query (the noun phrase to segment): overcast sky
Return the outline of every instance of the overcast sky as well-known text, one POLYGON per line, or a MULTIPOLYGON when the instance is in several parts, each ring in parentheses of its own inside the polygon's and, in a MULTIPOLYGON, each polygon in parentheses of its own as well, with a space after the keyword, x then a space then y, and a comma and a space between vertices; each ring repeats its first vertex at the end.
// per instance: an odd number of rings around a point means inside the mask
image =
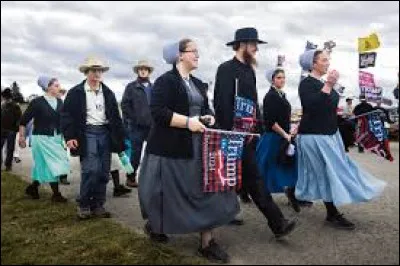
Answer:
POLYGON ((393 89, 396 85, 399 66, 399 2, 359 2, 353 1, 341 2, 156 2, 24 2, 1 1, 1 86, 8 86, 14 81, 18 82, 25 96, 35 93, 41 94, 41 90, 36 83, 37 77, 42 74, 58 77, 63 87, 68 89, 85 78, 77 69, 87 55, 95 54, 103 58, 110 67, 110 71, 105 74, 104 80, 120 98, 126 84, 134 78, 132 67, 139 59, 148 59, 155 67, 152 80, 172 67, 162 60, 162 48, 164 44, 189 36, 197 42, 200 52, 200 65, 194 74, 206 82, 213 82, 218 65, 233 57, 233 51, 224 44, 232 40, 236 29, 242 27, 257 27, 261 39, 268 41, 268 44, 259 46, 257 78, 260 102, 269 88, 264 74, 267 68, 276 64, 277 55, 283 53, 286 57, 287 85, 286 90, 293 105, 298 106, 297 88, 300 74, 298 59, 308 39, 322 47, 325 41, 333 39, 338 45, 333 51, 331 66, 341 73, 340 81, 347 89, 347 94, 358 96, 358 68, 357 37, 366 36, 376 30, 382 43, 378 51, 376 68, 367 70, 375 74, 377 85, 383 87, 386 95, 391 96, 393 89))

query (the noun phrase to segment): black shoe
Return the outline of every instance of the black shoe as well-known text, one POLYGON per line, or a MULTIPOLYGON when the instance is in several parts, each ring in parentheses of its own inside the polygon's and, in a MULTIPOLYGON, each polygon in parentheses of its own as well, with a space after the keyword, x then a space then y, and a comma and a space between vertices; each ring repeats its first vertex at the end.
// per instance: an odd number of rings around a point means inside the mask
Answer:
POLYGON ((279 239, 291 233, 295 228, 297 223, 297 219, 294 219, 290 221, 286 219, 284 219, 281 226, 280 225, 280 230, 277 232, 275 232, 275 238, 278 239, 279 239))
POLYGON ((70 182, 68 181, 66 176, 64 177, 65 176, 61 177, 60 178, 60 184, 65 185, 70 185, 70 182))
POLYGON ((64 197, 60 194, 62 193, 57 193, 59 194, 53 194, 52 198, 51 199, 52 202, 62 203, 66 203, 68 200, 64 197))
POLYGON ((233 219, 233 220, 229 222, 229 225, 233 225, 240 226, 244 225, 244 220, 242 219, 237 218, 233 219))
POLYGON ((240 198, 241 200, 244 204, 248 204, 252 202, 251 197, 250 199, 249 195, 245 194, 240 194, 240 198))
POLYGON ((311 207, 313 206, 313 202, 307 201, 298 200, 298 202, 299 206, 304 207, 311 207))
POLYGON ((16 163, 20 163, 21 161, 22 160, 18 157, 14 157, 15 164, 16 163))
POLYGON ((155 242, 162 243, 164 244, 169 242, 169 239, 167 235, 165 234, 160 234, 152 232, 152 230, 149 222, 147 222, 144 229, 145 233, 149 236, 151 240, 155 242))
POLYGON ((354 224, 345 218, 344 219, 343 214, 338 214, 334 216, 329 216, 326 218, 326 222, 332 226, 339 229, 354 230, 355 228, 355 224, 354 224))
POLYGON ((6 166, 5 171, 8 172, 12 171, 12 166, 6 166))
POLYGON ((38 187, 35 186, 31 184, 32 185, 30 185, 26 188, 25 193, 33 199, 37 199, 41 198, 39 196, 38 187))
POLYGON ((93 217, 100 218, 111 218, 111 213, 107 211, 102 207, 101 207, 94 209, 92 212, 93 217))
POLYGON ((295 212, 299 213, 301 211, 300 206, 297 199, 295 197, 294 193, 294 189, 292 188, 288 188, 284 191, 289 201, 289 205, 293 208, 295 212))
POLYGON ((207 259, 212 262, 220 263, 224 263, 224 264, 229 262, 229 255, 223 250, 221 248, 215 241, 214 239, 210 240, 210 241, 208 246, 204 248, 200 247, 198 250, 199 255, 207 259))
POLYGON ((122 196, 131 192, 131 189, 124 187, 126 186, 119 185, 119 186, 114 188, 113 195, 114 197, 118 197, 122 196))

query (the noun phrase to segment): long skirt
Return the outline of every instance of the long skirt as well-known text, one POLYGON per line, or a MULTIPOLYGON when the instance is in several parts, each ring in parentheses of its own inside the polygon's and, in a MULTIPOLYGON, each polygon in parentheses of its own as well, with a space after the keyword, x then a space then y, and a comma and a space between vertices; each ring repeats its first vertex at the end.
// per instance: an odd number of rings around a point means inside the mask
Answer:
POLYGON ((345 152, 343 142, 339 132, 333 135, 299 135, 298 140, 298 179, 295 191, 295 196, 300 200, 312 201, 321 199, 326 202, 332 202, 337 206, 353 203, 365 202, 377 197, 381 194, 385 187, 386 183, 374 177, 359 167, 345 152))
POLYGON ((269 192, 274 193, 279 193, 283 192, 285 187, 289 187, 294 188, 296 184, 297 180, 297 165, 295 164, 289 166, 278 164, 278 158, 280 150, 280 145, 283 138, 276 133, 271 132, 263 135, 260 140, 258 144, 256 153, 257 157, 257 162, 259 169, 260 173, 263 178, 265 186, 269 192))
POLYGON ((141 209, 143 218, 148 220, 154 233, 179 234, 206 231, 227 224, 234 219, 240 208, 235 192, 207 193, 203 192, 202 179, 201 134, 193 134, 192 140, 193 144, 194 154, 192 159, 176 159, 145 153, 141 166, 139 177, 139 196, 141 209))
POLYGON ((48 136, 44 135, 32 135, 32 152, 33 160, 32 179, 41 183, 59 182, 59 176, 68 174, 70 170, 70 164, 67 152, 64 148, 63 143, 63 139, 61 135, 48 136))

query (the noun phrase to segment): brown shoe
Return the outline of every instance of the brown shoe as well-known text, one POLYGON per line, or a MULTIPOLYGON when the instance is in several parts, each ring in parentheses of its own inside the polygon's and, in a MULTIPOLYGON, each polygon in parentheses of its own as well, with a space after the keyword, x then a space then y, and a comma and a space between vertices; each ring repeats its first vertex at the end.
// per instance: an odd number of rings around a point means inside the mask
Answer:
POLYGON ((138 187, 138 183, 135 181, 133 181, 129 179, 127 179, 126 184, 126 186, 134 188, 137 188, 138 187))

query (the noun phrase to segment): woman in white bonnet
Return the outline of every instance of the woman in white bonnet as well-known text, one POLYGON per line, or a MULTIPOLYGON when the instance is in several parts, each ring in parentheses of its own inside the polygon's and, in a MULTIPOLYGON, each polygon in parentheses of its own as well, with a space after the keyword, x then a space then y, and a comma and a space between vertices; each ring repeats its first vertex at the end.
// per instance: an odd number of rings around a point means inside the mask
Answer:
POLYGON ((49 183, 53 192, 52 201, 57 202, 65 202, 68 200, 63 197, 59 191, 59 186, 60 176, 67 176, 70 170, 68 156, 63 144, 63 138, 61 134, 60 121, 60 114, 63 103, 58 97, 60 86, 59 81, 55 78, 41 76, 38 80, 38 85, 46 92, 44 96, 38 97, 31 101, 28 107, 21 118, 19 133, 19 144, 21 148, 26 148, 25 127, 33 118, 32 149, 33 164, 32 175, 33 183, 26 188, 26 194, 35 199, 39 199, 39 194, 38 189, 40 184, 49 183))
POLYGON ((195 42, 189 39, 184 39, 164 49, 164 59, 174 67, 159 77, 155 82, 151 97, 151 109, 154 123, 150 132, 146 151, 141 166, 139 177, 139 197, 143 218, 148 220, 145 229, 153 241, 168 242, 167 234, 183 234, 196 232, 200 233, 200 242, 198 253, 209 260, 225 263, 229 262, 229 256, 217 243, 214 237, 214 229, 227 224, 234 219, 239 210, 239 205, 234 191, 221 193, 203 193, 202 178, 202 133, 205 129, 205 125, 201 121, 207 121, 209 126, 216 123, 208 104, 206 87, 202 81, 192 76, 191 72, 198 67, 199 52, 195 42))
POLYGON ((286 95, 283 90, 285 85, 285 70, 281 67, 276 67, 267 71, 266 77, 271 85, 270 89, 263 99, 263 121, 265 129, 265 133, 261 138, 257 147, 257 162, 267 190, 272 193, 280 193, 284 192, 288 198, 291 206, 296 212, 300 212, 300 206, 298 201, 296 200, 294 192, 297 179, 297 174, 295 162, 293 158, 288 162, 284 162, 279 159, 282 147, 286 147, 292 143, 293 136, 290 131, 291 127, 291 103, 286 99, 286 95))
POLYGON ((298 131, 298 179, 295 191, 296 198, 309 201, 323 200, 327 211, 326 222, 337 228, 350 230, 355 228, 355 224, 346 219, 338 210, 337 206, 368 201, 380 195, 384 189, 385 183, 375 178, 358 167, 347 155, 338 128, 336 111, 339 101, 339 94, 333 88, 339 77, 338 71, 333 70, 328 72, 329 64, 329 57, 325 51, 312 49, 300 55, 300 64, 304 70, 310 71, 310 75, 301 81, 299 88, 299 94, 303 110, 303 114, 298 131), (327 80, 325 84, 320 78, 327 73, 327 80))

